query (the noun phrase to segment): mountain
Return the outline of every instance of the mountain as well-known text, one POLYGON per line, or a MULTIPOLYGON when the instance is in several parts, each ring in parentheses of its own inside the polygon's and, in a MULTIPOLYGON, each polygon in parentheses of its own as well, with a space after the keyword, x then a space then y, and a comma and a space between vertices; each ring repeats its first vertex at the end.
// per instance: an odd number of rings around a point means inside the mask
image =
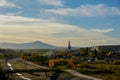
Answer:
POLYGON ((9 43, 0 43, 0 48, 4 48, 15 49, 42 49, 40 48, 45 49, 49 49, 47 48, 51 49, 56 47, 55 46, 44 43, 40 41, 34 41, 36 42, 24 43, 19 44, 9 43))

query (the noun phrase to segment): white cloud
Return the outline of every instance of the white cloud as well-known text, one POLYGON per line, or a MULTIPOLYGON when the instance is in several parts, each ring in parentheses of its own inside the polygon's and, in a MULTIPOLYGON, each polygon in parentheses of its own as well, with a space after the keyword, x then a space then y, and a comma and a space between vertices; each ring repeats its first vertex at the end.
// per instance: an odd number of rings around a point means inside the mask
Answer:
POLYGON ((37 22, 42 22, 53 21, 55 19, 50 19, 46 20, 42 19, 36 19, 30 18, 19 16, 5 15, 0 15, 0 23, 2 24, 3 23, 7 23, 5 24, 10 23, 18 23, 16 24, 20 23, 24 23, 37 22))
POLYGON ((41 5, 45 5, 56 6, 63 6, 63 2, 60 0, 39 0, 39 1, 41 5))
POLYGON ((103 4, 99 4, 95 5, 81 5, 80 7, 74 8, 64 8, 52 9, 40 10, 41 13, 52 14, 62 15, 69 16, 103 16, 116 15, 120 15, 120 8, 116 7, 109 7, 103 4))
POLYGON ((17 11, 19 12, 14 12, 6 13, 6 15, 11 16, 19 15, 22 14, 22 11, 17 11))
POLYGON ((3 42, 27 42, 39 40, 41 41, 55 45, 62 46, 67 46, 68 39, 69 40, 71 40, 72 44, 72 45, 77 46, 88 46, 92 45, 107 44, 115 44, 119 43, 120 39, 118 38, 112 38, 105 35, 101 33, 88 30, 81 27, 76 26, 72 25, 65 24, 54 22, 53 20, 49 20, 35 19, 19 16, 9 16, 9 17, 5 15, 1 15, 0 18, 0 22, 2 22, 0 26, 0 41, 3 42), (24 22, 22 23, 24 24, 17 23, 20 21, 24 22), (10 24, 11 23, 13 24, 10 24))
POLYGON ((17 7, 15 4, 7 2, 7 0, 0 0, 0 7, 17 7))
POLYGON ((92 29, 92 31, 98 32, 105 33, 113 31, 113 29, 111 28, 107 29, 92 29))

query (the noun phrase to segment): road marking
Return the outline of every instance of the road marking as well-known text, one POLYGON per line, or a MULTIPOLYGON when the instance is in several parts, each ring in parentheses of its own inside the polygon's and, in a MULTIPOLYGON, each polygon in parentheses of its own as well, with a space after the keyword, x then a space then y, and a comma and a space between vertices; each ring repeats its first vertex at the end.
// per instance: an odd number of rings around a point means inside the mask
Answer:
MULTIPOLYGON (((25 80, 32 80, 29 78, 25 77, 21 74, 19 73, 15 73, 19 76, 21 76, 19 77, 25 80)), ((12 66, 8 61, 7 64, 10 68, 12 70, 14 70, 12 66)))

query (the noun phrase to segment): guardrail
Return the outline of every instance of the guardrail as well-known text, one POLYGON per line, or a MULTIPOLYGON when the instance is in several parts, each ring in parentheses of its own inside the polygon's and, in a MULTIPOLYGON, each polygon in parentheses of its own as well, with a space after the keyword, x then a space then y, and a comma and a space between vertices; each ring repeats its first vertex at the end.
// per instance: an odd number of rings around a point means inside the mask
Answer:
POLYGON ((36 72, 48 72, 52 71, 57 72, 63 72, 63 71, 55 69, 16 69, 14 70, 5 70, 5 73, 9 74, 16 73, 23 73, 36 72))

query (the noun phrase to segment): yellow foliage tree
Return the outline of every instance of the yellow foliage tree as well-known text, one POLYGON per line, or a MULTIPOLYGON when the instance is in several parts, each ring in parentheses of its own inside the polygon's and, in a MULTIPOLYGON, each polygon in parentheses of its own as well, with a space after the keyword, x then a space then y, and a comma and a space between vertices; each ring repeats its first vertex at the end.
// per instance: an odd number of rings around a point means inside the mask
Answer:
POLYGON ((49 66, 51 69, 54 65, 54 60, 49 60, 49 66))

